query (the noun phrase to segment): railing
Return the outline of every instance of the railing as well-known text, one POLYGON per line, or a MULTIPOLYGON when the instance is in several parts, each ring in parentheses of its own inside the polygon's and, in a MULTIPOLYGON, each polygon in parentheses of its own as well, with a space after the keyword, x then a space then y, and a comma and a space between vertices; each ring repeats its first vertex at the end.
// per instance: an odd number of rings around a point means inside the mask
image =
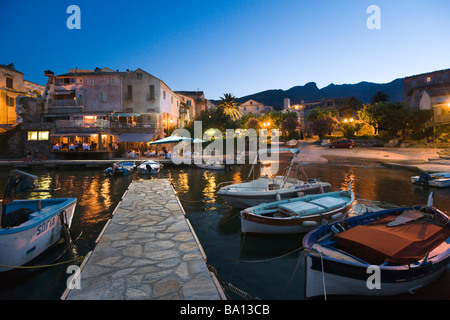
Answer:
POLYGON ((87 123, 82 121, 76 120, 56 120, 56 126, 59 128, 93 128, 110 127, 110 121, 100 119, 93 123, 87 123))
POLYGON ((48 99, 48 106, 51 107, 72 107, 77 106, 81 107, 85 105, 84 104, 83 99, 76 99, 78 100, 72 99, 60 99, 62 100, 54 99, 48 99))
POLYGON ((112 122, 110 125, 111 128, 157 128, 157 124, 156 122, 142 123, 134 123, 136 124, 128 123, 112 122))

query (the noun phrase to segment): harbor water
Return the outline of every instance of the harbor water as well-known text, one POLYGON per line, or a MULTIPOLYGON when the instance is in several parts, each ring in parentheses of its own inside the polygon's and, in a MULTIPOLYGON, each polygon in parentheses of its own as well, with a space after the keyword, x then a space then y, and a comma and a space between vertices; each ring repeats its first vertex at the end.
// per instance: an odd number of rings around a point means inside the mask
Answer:
MULTIPOLYGON (((225 171, 212 171, 186 166, 166 165, 155 178, 167 178, 171 180, 179 198, 206 254, 208 265, 213 267, 222 283, 241 289, 240 295, 227 290, 230 299, 257 298, 267 300, 304 300, 304 262, 301 248, 303 235, 280 236, 276 235, 241 235, 240 228, 239 210, 229 207, 216 193, 221 182, 246 180, 250 168, 247 164, 225 171)), ((47 300, 59 300, 66 287, 66 282, 72 274, 68 267, 75 264, 74 259, 83 257, 95 248, 95 241, 131 182, 141 178, 136 174, 124 177, 105 177, 103 169, 65 168, 47 169, 41 166, 33 166, 33 169, 24 170, 37 176, 40 189, 49 188, 54 179, 58 179, 62 189, 54 193, 33 192, 18 194, 16 198, 76 197, 78 201, 71 228, 74 239, 74 248, 59 259, 61 263, 41 268, 37 271, 14 279, 3 280, 0 284, 0 299, 47 300)), ((430 192, 434 191, 434 205, 444 211, 450 210, 450 188, 442 189, 415 186, 409 181, 413 171, 395 168, 341 165, 303 165, 303 179, 319 177, 332 185, 331 191, 347 189, 351 182, 357 200, 349 214, 360 214, 368 210, 426 204, 430 192)), ((450 272, 446 272, 433 284, 412 294, 383 298, 388 299, 450 300, 450 272)), ((3 167, 0 171, 0 191, 4 191, 10 169, 3 167)))

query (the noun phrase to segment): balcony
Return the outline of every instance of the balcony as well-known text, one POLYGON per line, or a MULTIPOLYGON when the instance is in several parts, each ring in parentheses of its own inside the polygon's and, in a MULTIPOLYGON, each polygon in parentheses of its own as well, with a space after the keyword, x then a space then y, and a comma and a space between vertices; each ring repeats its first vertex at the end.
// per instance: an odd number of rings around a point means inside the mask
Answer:
POLYGON ((59 128, 109 128, 110 126, 110 121, 100 119, 93 123, 89 123, 77 120, 57 120, 56 123, 56 127, 59 128))
POLYGON ((51 113, 76 113, 83 112, 84 108, 84 104, 82 99, 75 100, 73 99, 48 99, 48 112, 51 113))
POLYGON ((84 107, 84 103, 83 99, 48 99, 48 104, 49 108, 53 108, 70 107, 84 107))

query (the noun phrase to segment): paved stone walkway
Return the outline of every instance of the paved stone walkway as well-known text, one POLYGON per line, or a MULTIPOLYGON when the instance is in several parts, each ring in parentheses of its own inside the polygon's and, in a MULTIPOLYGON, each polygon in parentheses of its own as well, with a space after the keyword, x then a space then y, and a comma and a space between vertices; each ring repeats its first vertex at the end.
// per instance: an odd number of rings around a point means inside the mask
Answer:
POLYGON ((85 266, 82 269, 79 279, 80 289, 73 288, 65 292, 61 298, 69 300, 120 300, 125 299, 136 300, 140 299, 153 300, 223 300, 225 296, 213 274, 209 272, 203 251, 189 223, 168 179, 154 179, 133 181, 113 215, 85 266))

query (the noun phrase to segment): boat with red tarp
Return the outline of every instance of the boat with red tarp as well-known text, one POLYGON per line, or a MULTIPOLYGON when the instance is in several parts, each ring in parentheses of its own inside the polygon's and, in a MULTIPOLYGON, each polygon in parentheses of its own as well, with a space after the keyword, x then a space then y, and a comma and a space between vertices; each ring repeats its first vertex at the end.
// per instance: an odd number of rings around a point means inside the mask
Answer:
POLYGON ((345 219, 341 222, 322 226, 307 234, 302 241, 305 249, 306 271, 305 297, 309 298, 321 296, 336 295, 390 296, 415 291, 435 281, 450 265, 450 219, 447 214, 432 206, 432 193, 428 205, 391 209, 371 212, 345 219))

